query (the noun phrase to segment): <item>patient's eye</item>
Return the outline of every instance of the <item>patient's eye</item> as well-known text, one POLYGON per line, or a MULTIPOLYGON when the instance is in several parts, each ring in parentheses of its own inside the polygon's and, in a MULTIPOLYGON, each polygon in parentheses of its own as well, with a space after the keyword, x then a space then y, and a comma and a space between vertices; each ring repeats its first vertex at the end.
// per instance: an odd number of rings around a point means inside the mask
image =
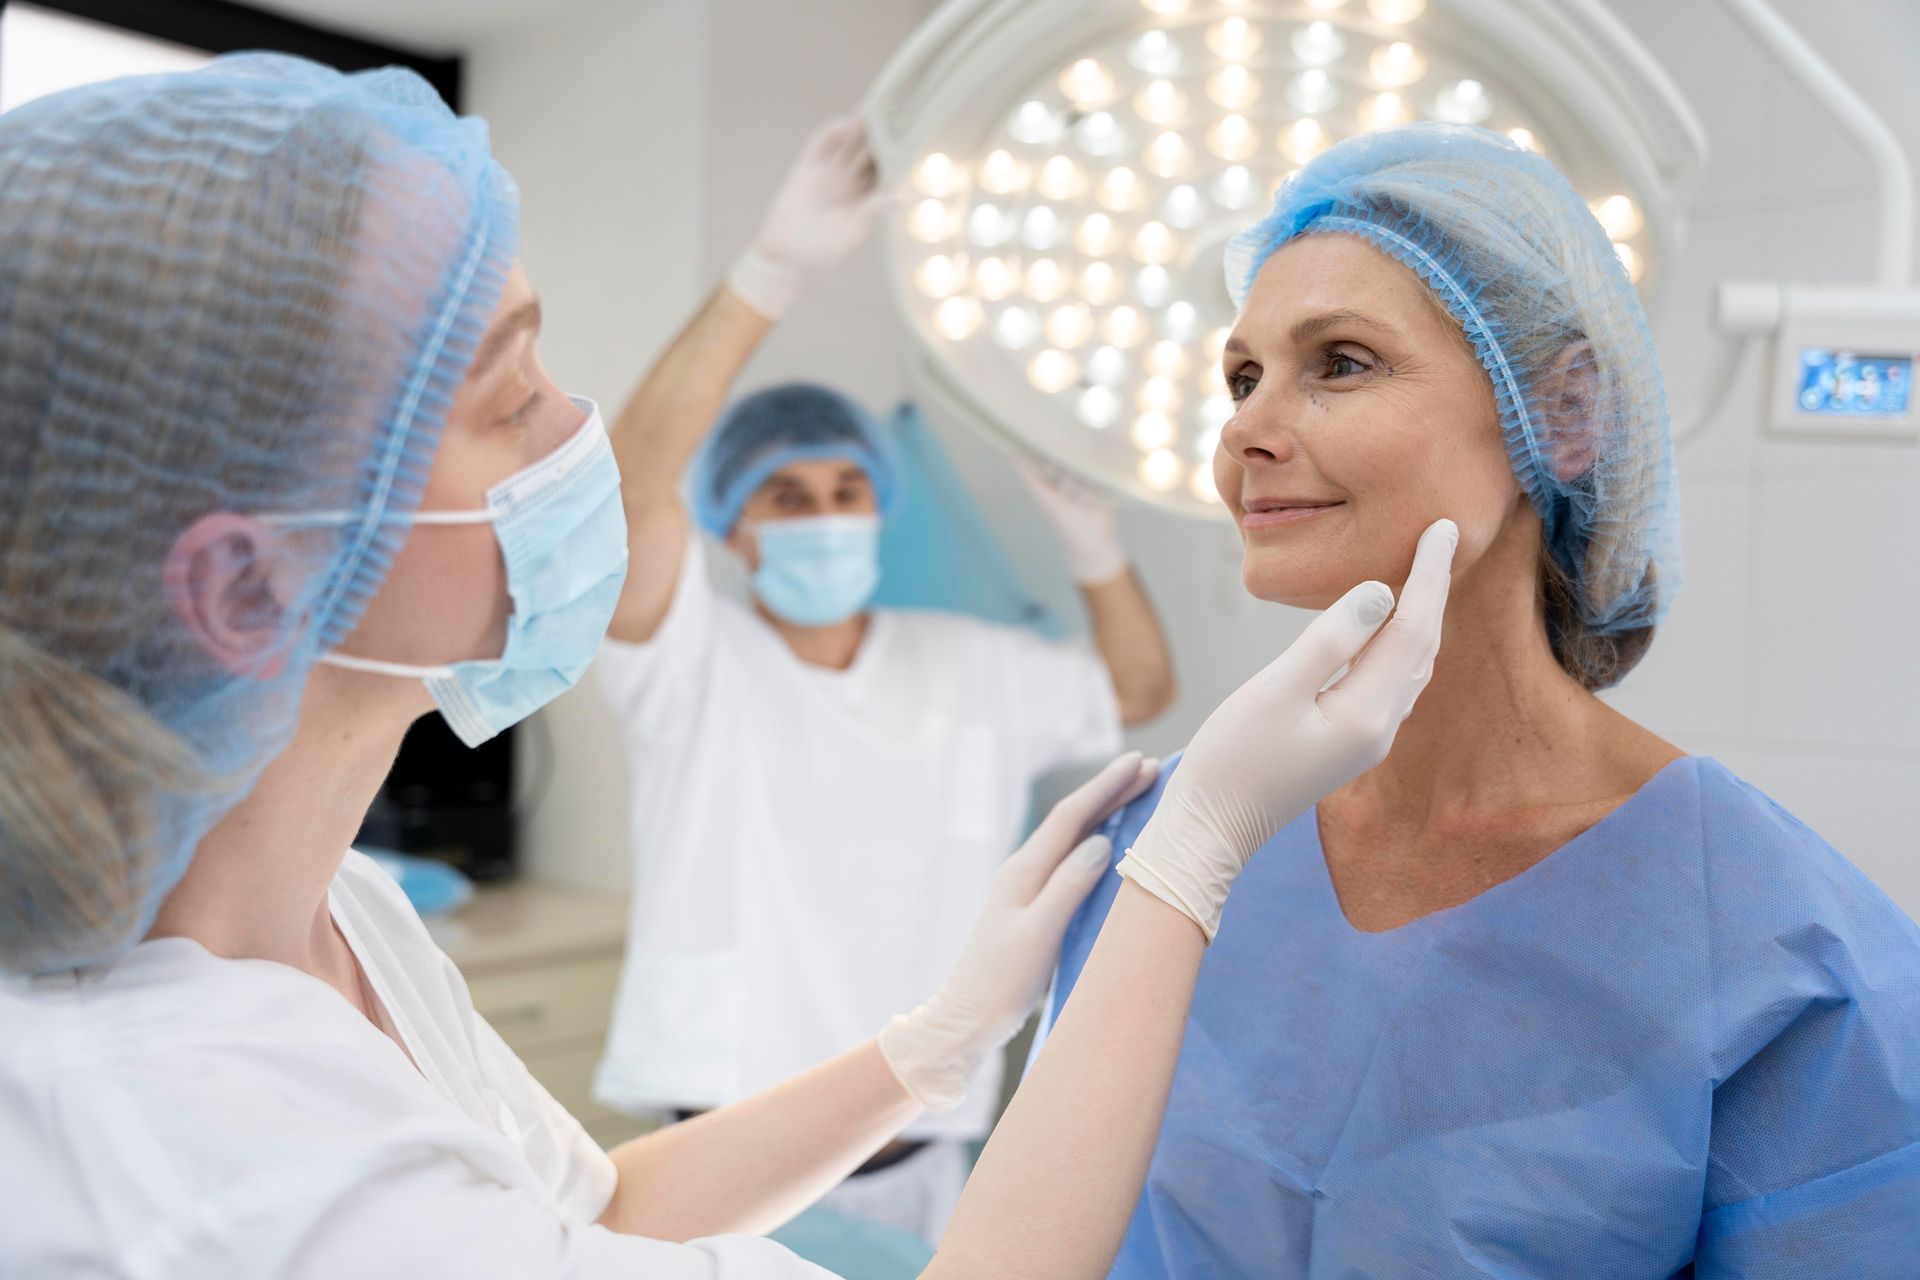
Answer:
POLYGON ((1370 371, 1371 365, 1351 352, 1340 348, 1326 348, 1322 358, 1322 375, 1331 379, 1339 379, 1351 377, 1370 371))
POLYGON ((1244 401, 1258 384, 1258 365, 1246 364, 1228 373, 1225 380, 1230 397, 1236 404, 1244 401))

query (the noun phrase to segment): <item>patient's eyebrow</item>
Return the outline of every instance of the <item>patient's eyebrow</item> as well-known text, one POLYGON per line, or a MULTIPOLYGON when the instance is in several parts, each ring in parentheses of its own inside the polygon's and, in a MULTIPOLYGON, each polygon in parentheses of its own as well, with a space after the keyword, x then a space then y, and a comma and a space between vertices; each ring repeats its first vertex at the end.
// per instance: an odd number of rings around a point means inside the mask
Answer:
POLYGON ((1395 337, 1401 336, 1400 331, 1388 323, 1360 312, 1348 309, 1338 309, 1307 317, 1295 323, 1289 332, 1290 341, 1296 345, 1307 343, 1328 329, 1349 325, 1364 326, 1395 337))

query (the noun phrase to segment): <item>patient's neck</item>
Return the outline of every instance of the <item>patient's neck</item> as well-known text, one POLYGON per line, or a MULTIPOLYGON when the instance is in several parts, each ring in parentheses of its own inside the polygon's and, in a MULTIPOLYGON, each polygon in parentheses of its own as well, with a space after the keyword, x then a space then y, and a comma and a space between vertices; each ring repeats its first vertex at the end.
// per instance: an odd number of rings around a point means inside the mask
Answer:
POLYGON ((1495 815, 1545 804, 1567 804, 1629 792, 1676 752, 1590 694, 1563 670, 1551 652, 1537 586, 1537 540, 1513 529, 1454 580, 1433 677, 1383 764, 1337 794, 1337 801, 1361 804, 1382 828, 1417 829, 1463 815, 1495 815))

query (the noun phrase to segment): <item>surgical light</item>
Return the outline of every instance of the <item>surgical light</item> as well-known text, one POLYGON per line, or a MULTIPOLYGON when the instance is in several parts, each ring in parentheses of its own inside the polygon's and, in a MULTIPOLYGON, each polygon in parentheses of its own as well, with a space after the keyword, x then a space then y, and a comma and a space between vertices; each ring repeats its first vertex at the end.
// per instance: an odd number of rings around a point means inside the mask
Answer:
POLYGON ((1256 217, 1292 172, 1348 137, 1422 118, 1478 123, 1553 158, 1592 206, 1627 272, 1647 290, 1657 288, 1676 233, 1675 199, 1702 166, 1698 127, 1649 58, 1603 13, 1604 0, 1304 0, 1283 4, 1214 0, 948 0, 891 62, 867 103, 871 136, 885 176, 910 194, 892 223, 898 300, 922 340, 913 375, 920 396, 1085 476, 1173 511, 1217 518, 1222 510, 1205 462, 1232 407, 1220 358, 1234 316, 1221 281, 1224 241, 1256 217))

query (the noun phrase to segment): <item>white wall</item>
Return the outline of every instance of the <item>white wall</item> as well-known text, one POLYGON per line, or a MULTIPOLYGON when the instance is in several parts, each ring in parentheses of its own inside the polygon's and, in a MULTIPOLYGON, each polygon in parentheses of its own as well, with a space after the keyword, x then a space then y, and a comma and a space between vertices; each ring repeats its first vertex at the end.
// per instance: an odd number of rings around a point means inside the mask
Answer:
MULTIPOLYGON (((646 6, 603 5, 488 38, 474 55, 473 107, 495 119, 502 153, 529 191, 527 257, 555 315, 545 347, 562 380, 614 401, 747 237, 788 156, 815 120, 854 104, 893 46, 931 6, 927 1, 654 0, 646 6)), ((1715 755, 1799 813, 1920 916, 1920 635, 1919 558, 1920 448, 1797 443, 1759 432, 1757 364, 1718 417, 1682 455, 1688 583, 1649 659, 1616 696, 1617 704, 1687 749, 1715 755)), ((1866 166, 1708 0, 1614 0, 1614 8, 1674 76, 1708 125, 1714 157, 1693 216, 1693 235, 1654 319, 1677 418, 1698 404, 1711 351, 1705 320, 1709 288, 1722 277, 1864 280, 1871 222, 1866 166)), ((1171 628, 1183 693, 1172 713, 1136 737, 1151 751, 1175 749, 1214 703, 1299 630, 1300 614, 1249 600, 1239 588, 1231 533, 1135 509, 1123 513, 1124 533, 1171 628)), ((905 392, 905 336, 892 317, 877 254, 871 249, 810 297, 749 367, 744 386, 800 375, 834 382, 880 408, 905 392)), ((590 683, 543 718, 568 764, 525 832, 536 871, 592 886, 625 884, 623 791, 612 727, 590 683)), ((1920 159, 1920 82, 1909 65, 1920 40, 1920 9, 1904 0, 1776 0, 1780 7, 1897 128, 1910 154, 1920 159)), ((1013 546, 1047 545, 1044 525, 984 442, 936 422, 995 523, 1013 546)), ((1050 560, 1029 585, 1062 608, 1075 607, 1063 570, 1050 560)))

